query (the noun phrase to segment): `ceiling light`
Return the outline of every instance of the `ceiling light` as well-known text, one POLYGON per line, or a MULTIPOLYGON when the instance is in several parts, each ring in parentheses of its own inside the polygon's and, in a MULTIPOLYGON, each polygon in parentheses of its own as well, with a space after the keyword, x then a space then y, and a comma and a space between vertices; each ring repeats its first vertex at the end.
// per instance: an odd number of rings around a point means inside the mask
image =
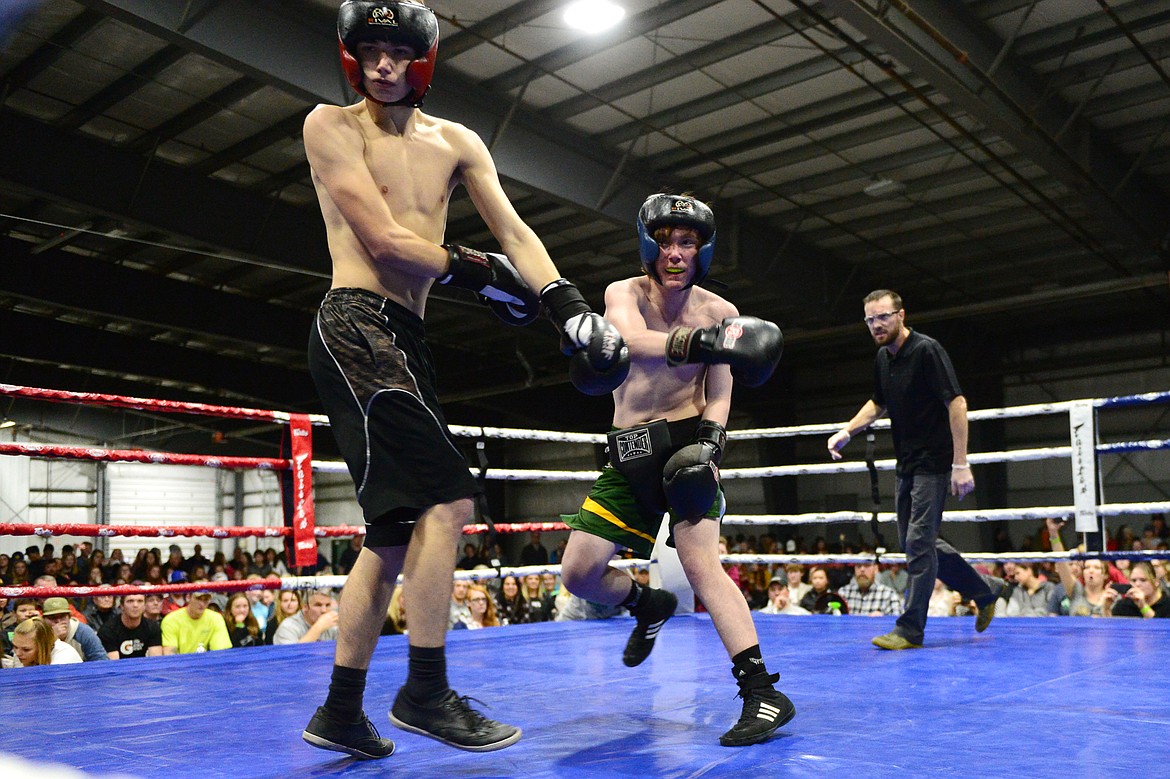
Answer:
POLYGON ((589 33, 597 33, 610 28, 619 23, 625 17, 625 9, 609 0, 577 0, 566 7, 563 16, 564 21, 569 27, 589 33))
POLYGON ((876 198, 881 198, 892 197, 903 194, 906 188, 902 182, 884 178, 880 178, 863 188, 863 192, 865 195, 876 198))

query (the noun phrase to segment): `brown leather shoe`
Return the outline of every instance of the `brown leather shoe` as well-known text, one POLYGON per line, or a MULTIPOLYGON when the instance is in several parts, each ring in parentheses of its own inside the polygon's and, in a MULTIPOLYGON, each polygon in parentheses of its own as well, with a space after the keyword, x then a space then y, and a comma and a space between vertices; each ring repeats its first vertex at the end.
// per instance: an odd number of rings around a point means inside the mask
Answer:
POLYGON ((979 608, 975 624, 975 629, 977 633, 981 633, 989 626, 995 614, 995 608, 999 598, 1003 595, 1007 588, 1006 582, 1001 582, 999 590, 991 601, 987 604, 979 608))
POLYGON ((995 614, 996 602, 994 600, 978 610, 975 625, 975 629, 977 633, 983 632, 990 624, 995 614))
POLYGON ((872 639, 872 643, 879 648, 887 650, 901 650, 915 648, 922 648, 922 644, 913 643, 901 635, 895 632, 891 632, 872 639))

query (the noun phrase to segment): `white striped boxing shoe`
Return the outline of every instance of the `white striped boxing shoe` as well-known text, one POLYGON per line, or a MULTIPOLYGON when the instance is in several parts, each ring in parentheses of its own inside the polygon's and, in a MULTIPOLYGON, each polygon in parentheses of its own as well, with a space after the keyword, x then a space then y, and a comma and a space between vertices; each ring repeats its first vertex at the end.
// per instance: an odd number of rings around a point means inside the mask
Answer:
POLYGON ((623 653, 623 663, 629 667, 634 667, 642 663, 651 652, 657 635, 667 620, 673 615, 678 603, 677 597, 668 591, 646 587, 642 592, 636 604, 629 609, 636 618, 637 623, 628 640, 623 653))
POLYGON ((760 673, 737 680, 740 689, 737 695, 743 699, 742 713, 736 724, 719 738, 722 746, 745 746, 762 742, 795 716, 795 706, 784 694, 774 689, 773 685, 779 680, 779 673, 768 674, 760 673))

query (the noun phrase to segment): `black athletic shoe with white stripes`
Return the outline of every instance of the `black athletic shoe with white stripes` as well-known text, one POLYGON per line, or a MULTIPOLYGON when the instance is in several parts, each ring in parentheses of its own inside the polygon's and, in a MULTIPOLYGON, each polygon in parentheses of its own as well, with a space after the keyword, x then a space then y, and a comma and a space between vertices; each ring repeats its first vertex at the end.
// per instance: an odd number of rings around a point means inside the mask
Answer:
POLYGON ((745 746, 762 742, 795 716, 795 706, 784 694, 774 689, 773 685, 779 680, 779 673, 767 674, 758 674, 738 680, 740 691, 736 694, 743 699, 742 713, 735 725, 719 738, 722 746, 745 746))
POLYGON ((645 588, 637 604, 630 609, 636 618, 637 623, 626 644, 623 655, 623 663, 629 667, 634 667, 642 663, 649 655, 654 645, 657 634, 668 619, 673 615, 678 603, 677 597, 672 593, 661 589, 645 588))

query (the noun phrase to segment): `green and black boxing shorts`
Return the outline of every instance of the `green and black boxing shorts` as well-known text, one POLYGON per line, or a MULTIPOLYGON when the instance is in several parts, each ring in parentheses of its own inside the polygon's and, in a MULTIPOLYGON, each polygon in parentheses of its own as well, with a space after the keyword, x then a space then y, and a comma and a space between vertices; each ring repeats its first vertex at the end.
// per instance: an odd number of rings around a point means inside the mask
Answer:
MULTIPOLYGON (((669 513, 671 528, 680 520, 669 509, 662 487, 662 470, 669 458, 682 447, 691 444, 700 418, 693 417, 672 422, 661 420, 609 432, 609 460, 577 513, 560 517, 570 528, 603 538, 647 557, 651 554, 664 514, 669 513)), ((726 509, 725 497, 721 486, 718 496, 704 517, 720 521, 726 509)))

